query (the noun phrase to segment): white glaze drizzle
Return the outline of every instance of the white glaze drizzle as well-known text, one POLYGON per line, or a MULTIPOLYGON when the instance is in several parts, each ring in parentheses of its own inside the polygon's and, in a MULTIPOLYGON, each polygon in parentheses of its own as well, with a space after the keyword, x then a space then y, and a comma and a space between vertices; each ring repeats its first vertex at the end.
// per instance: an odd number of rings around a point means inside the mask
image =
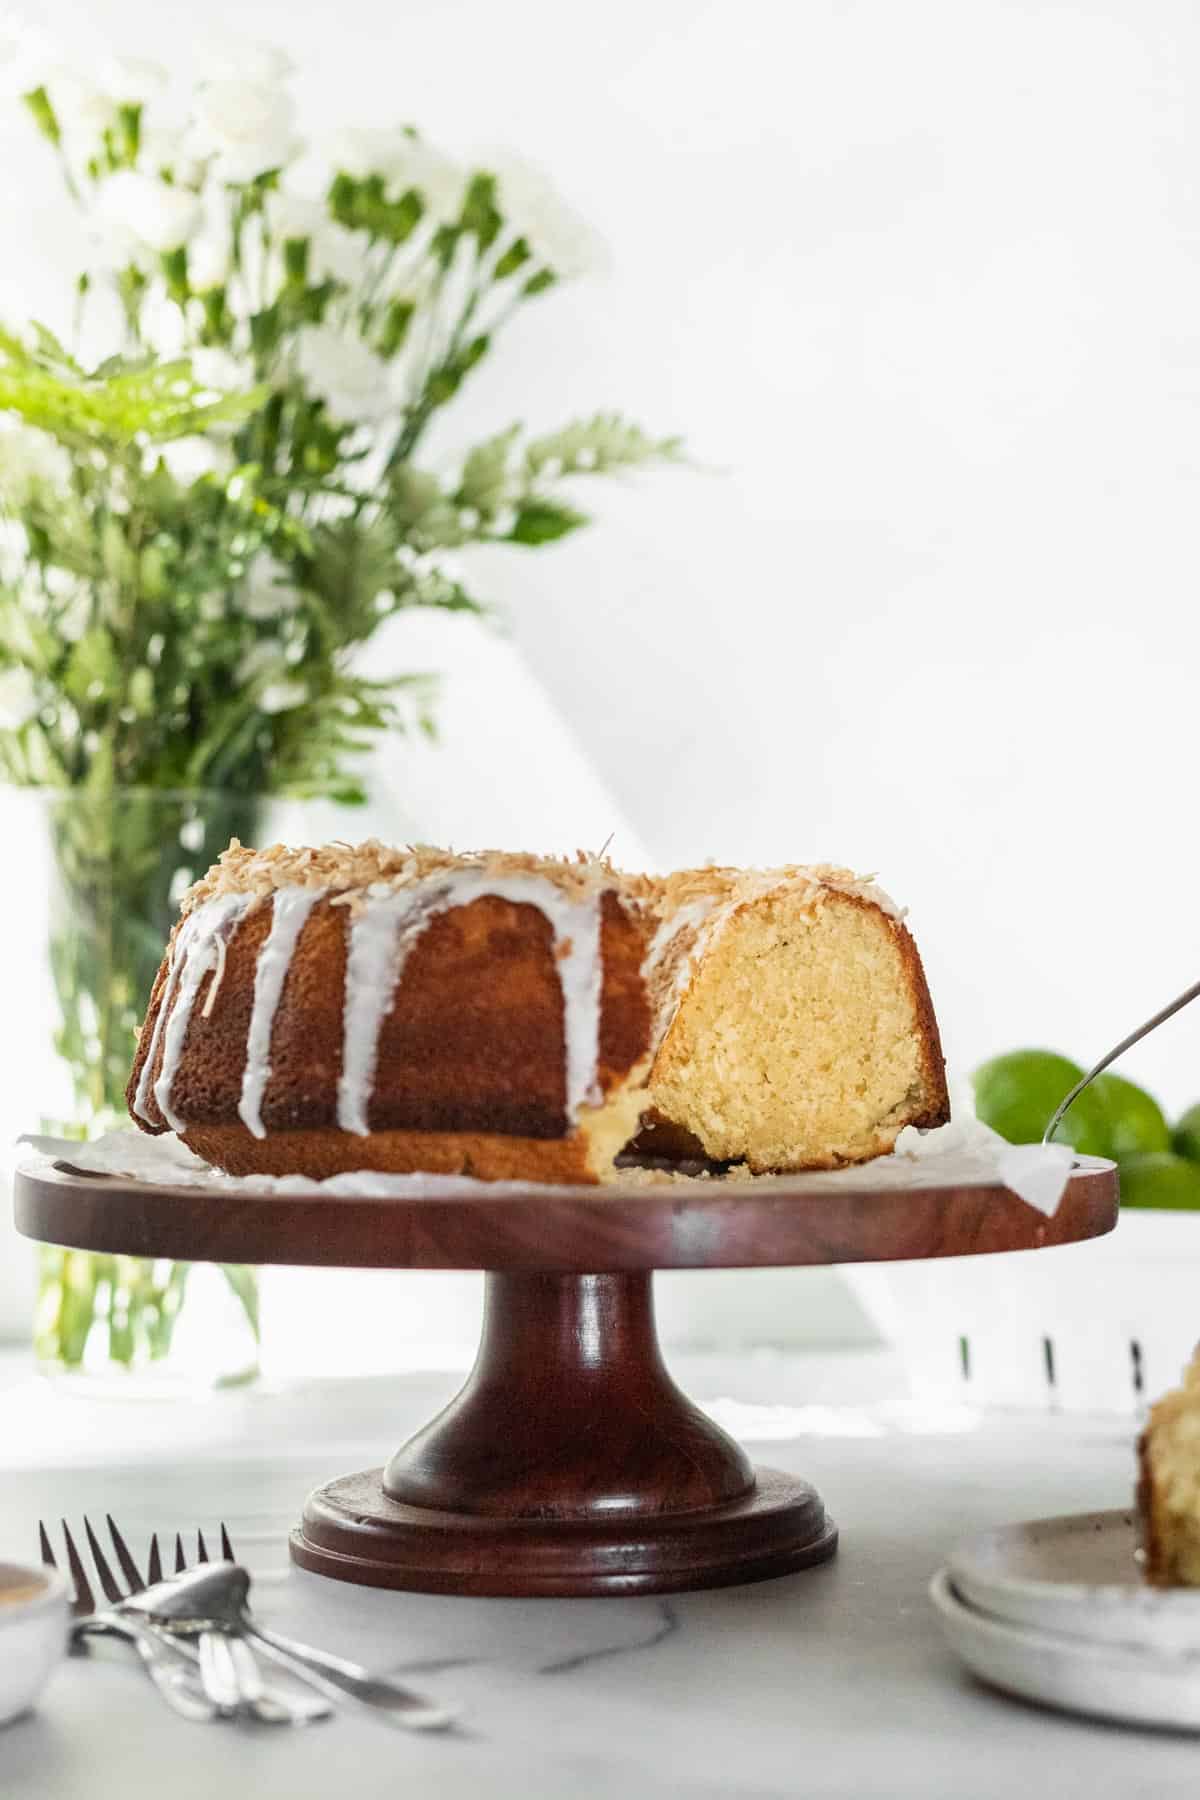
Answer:
POLYGON ((300 934, 312 908, 322 897, 320 891, 290 886, 274 891, 271 927, 257 958, 251 1018, 247 1036, 247 1054, 238 1109, 240 1118, 253 1136, 260 1139, 266 1136, 260 1111, 271 1071, 270 1052, 273 1023, 285 981, 300 934))
POLYGON ((676 1015, 689 986, 698 961, 734 910, 728 903, 719 905, 714 895, 705 895, 674 909, 659 925, 651 941, 642 964, 643 977, 656 1004, 655 1033, 660 1044, 676 1015), (661 994, 655 994, 662 966, 673 959, 676 963, 661 994), (682 954, 675 956, 676 940, 686 930, 693 934, 691 946, 682 954))
POLYGON ((367 890, 362 907, 351 920, 345 979, 342 1068, 338 1085, 337 1120, 340 1129, 361 1136, 369 1135, 368 1108, 373 1088, 380 1026, 389 1009, 407 954, 424 923, 421 889, 375 891, 383 886, 367 890))
POLYGON ((165 1024, 177 986, 179 974, 187 953, 188 942, 192 934, 194 921, 197 915, 193 913, 184 920, 176 936, 168 968, 167 978, 147 1052, 141 1070, 133 1104, 134 1114, 148 1124, 153 1122, 147 1109, 151 1093, 151 1078, 165 1024))
MULTIPOLYGON (((185 1130, 185 1123, 171 1108, 172 1087, 184 1049, 194 1003, 205 976, 218 967, 224 938, 256 899, 249 893, 226 893, 207 902, 190 914, 177 943, 178 973, 172 984, 173 1000, 163 1036, 162 1068, 152 1090, 162 1117, 174 1131, 185 1130)), ((165 1012, 172 995, 166 995, 160 1016, 165 1012)))
POLYGON ((600 895, 572 901, 554 883, 539 876, 465 870, 394 891, 381 883, 366 892, 363 906, 352 919, 347 961, 342 1069, 338 1093, 339 1128, 360 1136, 369 1134, 368 1111, 373 1086, 380 1028, 391 1006, 407 958, 433 917, 487 895, 538 908, 552 925, 563 1004, 567 1117, 573 1123, 582 1105, 599 1101, 598 1064, 602 965, 600 943, 600 895))

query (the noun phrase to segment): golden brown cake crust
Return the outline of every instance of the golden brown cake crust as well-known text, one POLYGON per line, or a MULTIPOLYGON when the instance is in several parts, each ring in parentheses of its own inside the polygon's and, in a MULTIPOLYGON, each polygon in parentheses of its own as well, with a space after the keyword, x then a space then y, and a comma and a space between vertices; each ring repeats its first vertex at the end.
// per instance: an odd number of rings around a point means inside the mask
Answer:
POLYGON ((1170 1586, 1168 1570, 1150 1463, 1149 1432, 1144 1430, 1139 1436, 1137 1446, 1138 1476, 1136 1500, 1141 1530, 1141 1546, 1143 1553, 1143 1574, 1151 1585, 1170 1586))
POLYGON ((233 1175, 286 1175, 300 1173, 318 1179, 361 1170, 471 1176, 478 1179, 590 1185, 600 1179, 590 1159, 587 1140, 581 1132, 552 1139, 473 1131, 374 1131, 364 1138, 334 1129, 301 1129, 278 1131, 258 1140, 241 1124, 190 1126, 182 1137, 187 1146, 206 1161, 233 1175))
MULTIPOLYGON (((372 1134, 480 1133, 546 1141, 567 1138, 563 1006, 550 921, 535 907, 487 894, 431 919, 405 965, 397 1001, 382 1019, 368 1123, 372 1134)), ((338 1131, 337 1098, 342 1062, 347 910, 332 897, 318 900, 304 925, 284 982, 271 1036, 271 1075, 261 1107, 267 1134, 330 1130, 361 1156, 366 1139, 338 1131)), ((230 937, 217 994, 207 1011, 214 975, 200 984, 172 1090, 172 1107, 194 1129, 228 1125, 251 1136, 238 1117, 258 956, 271 923, 271 906, 263 902, 247 913, 230 937)), ((603 963, 597 1079, 602 1094, 616 1089, 645 1052, 651 1019, 641 972, 645 931, 615 891, 602 893, 600 938, 603 963)), ((154 1040, 155 1019, 165 997, 166 959, 156 982, 125 1097, 132 1111, 150 1049, 154 1049, 151 1084, 162 1070, 164 1039, 154 1040)), ((168 1125, 151 1091, 144 1128, 161 1133, 168 1125)))

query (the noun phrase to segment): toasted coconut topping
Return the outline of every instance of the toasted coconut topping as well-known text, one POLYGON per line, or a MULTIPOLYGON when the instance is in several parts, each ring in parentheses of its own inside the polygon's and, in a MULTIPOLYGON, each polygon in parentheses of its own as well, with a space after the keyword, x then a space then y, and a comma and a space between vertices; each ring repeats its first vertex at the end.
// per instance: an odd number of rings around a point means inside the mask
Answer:
POLYGON ((299 887, 329 893, 354 908, 367 890, 390 891, 451 873, 540 876, 574 899, 590 897, 607 888, 644 905, 664 921, 681 909, 705 902, 728 910, 780 888, 802 892, 815 904, 825 889, 860 897, 898 920, 905 914, 870 877, 831 864, 787 865, 771 869, 742 869, 713 865, 660 876, 621 873, 605 858, 578 850, 574 859, 487 850, 461 854, 422 844, 391 848, 372 838, 358 845, 337 842, 318 847, 290 847, 278 843, 257 851, 234 840, 216 863, 183 897, 183 914, 221 894, 238 892, 264 897, 281 888, 299 887))
POLYGON ((277 844, 255 851, 234 839, 215 865, 187 891, 181 907, 184 913, 225 892, 247 892, 263 897, 281 888, 302 887, 345 897, 348 905, 369 890, 392 891, 446 874, 467 872, 497 876, 528 875, 543 877, 571 897, 586 898, 608 887, 620 887, 623 879, 607 860, 579 851, 575 859, 538 857, 530 854, 484 851, 461 854, 419 844, 394 849, 372 838, 356 846, 338 842, 319 847, 293 847, 277 844))
POLYGON ((804 894, 815 904, 823 890, 833 890, 866 900, 897 920, 903 918, 905 912, 876 884, 873 876, 861 876, 848 869, 828 864, 786 865, 770 869, 740 868, 713 865, 679 872, 663 877, 635 878, 645 884, 643 897, 665 916, 680 907, 706 900, 728 908, 759 898, 779 887, 804 894))

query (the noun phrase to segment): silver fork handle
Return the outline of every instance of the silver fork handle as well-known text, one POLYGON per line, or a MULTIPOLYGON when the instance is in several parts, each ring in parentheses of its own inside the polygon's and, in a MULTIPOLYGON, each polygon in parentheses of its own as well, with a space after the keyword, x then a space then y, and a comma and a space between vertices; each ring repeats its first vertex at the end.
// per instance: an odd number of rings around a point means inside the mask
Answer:
POLYGON ((275 1663, 308 1681, 332 1698, 347 1700, 370 1711, 375 1716, 402 1728, 413 1730, 443 1730, 453 1723, 459 1711, 384 1676, 374 1675, 359 1666, 282 1637, 247 1618, 243 1621, 245 1632, 275 1663))
POLYGON ((240 1711, 249 1715, 261 1723, 302 1726, 331 1717, 333 1708, 306 1685, 306 1694, 293 1697, 267 1688, 257 1661, 244 1634, 205 1633, 201 1640, 202 1664, 206 1640, 215 1639, 219 1641, 238 1695, 240 1711))
POLYGON ((206 1693, 193 1655, 169 1634, 150 1624, 143 1625, 115 1613, 102 1613, 78 1622, 74 1631, 81 1636, 93 1634, 117 1636, 133 1645, 147 1673, 164 1701, 180 1716, 192 1722, 213 1722, 219 1717, 219 1710, 206 1693))

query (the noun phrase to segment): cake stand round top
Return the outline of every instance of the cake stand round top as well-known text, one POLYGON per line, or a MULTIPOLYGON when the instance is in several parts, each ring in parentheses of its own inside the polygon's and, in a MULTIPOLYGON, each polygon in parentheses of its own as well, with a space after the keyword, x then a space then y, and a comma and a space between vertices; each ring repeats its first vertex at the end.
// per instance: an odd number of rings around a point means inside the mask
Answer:
POLYGON ((137 1256, 211 1262, 598 1273, 676 1268, 790 1266, 915 1259, 1049 1247, 1103 1235, 1114 1226, 1119 1202, 1115 1164, 1080 1156, 1056 1212, 1047 1217, 986 1173, 952 1172, 931 1157, 898 1171, 894 1161, 834 1173, 736 1179, 676 1178, 594 1186, 480 1183, 429 1176, 414 1179, 399 1192, 344 1191, 292 1193, 231 1183, 160 1185, 115 1175, 86 1174, 61 1164, 26 1165, 15 1176, 15 1219, 22 1234, 57 1245, 137 1256))

